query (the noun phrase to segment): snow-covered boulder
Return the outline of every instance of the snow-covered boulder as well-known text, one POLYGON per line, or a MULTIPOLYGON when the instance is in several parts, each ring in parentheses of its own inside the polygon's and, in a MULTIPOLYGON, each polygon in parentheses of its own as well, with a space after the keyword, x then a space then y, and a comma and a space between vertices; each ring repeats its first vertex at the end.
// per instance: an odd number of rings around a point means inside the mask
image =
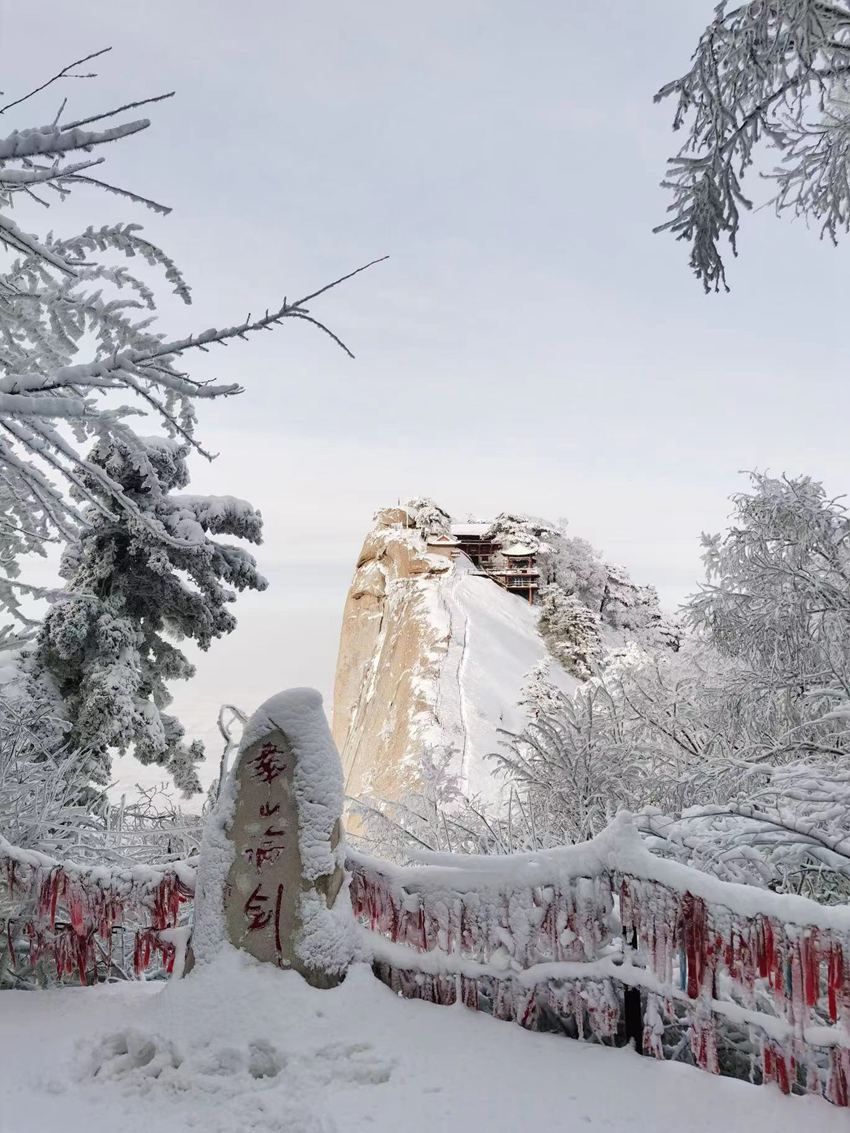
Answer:
POLYGON ((323 712, 321 695, 310 689, 292 689, 266 701, 247 723, 237 758, 205 829, 198 878, 192 951, 199 964, 212 959, 227 943, 246 951, 258 959, 300 972, 314 986, 330 987, 342 979, 352 958, 354 934, 353 917, 347 890, 340 819, 343 797, 340 761, 323 712))

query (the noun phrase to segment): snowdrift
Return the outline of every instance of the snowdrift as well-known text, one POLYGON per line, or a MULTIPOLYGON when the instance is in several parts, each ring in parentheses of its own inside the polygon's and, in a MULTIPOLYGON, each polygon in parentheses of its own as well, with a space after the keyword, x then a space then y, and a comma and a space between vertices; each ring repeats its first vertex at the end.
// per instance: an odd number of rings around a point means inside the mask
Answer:
POLYGON ((566 1042, 558 1036, 528 1033, 479 1014, 402 1000, 377 981, 367 965, 356 965, 340 988, 324 992, 309 987, 295 972, 280 972, 229 949, 185 980, 168 984, 138 983, 39 992, 4 992, 0 1021, 0 1127, 85 1133, 93 1129, 120 1128, 125 1133, 323 1133, 404 1130, 408 1133, 487 1131, 603 1129, 615 1133, 645 1129, 686 1129, 691 1133, 795 1133, 803 1128, 835 1133, 846 1128, 846 1113, 814 1097, 784 1098, 775 1087, 755 1090, 746 1083, 713 1077, 685 1066, 659 1063, 633 1053, 566 1042))

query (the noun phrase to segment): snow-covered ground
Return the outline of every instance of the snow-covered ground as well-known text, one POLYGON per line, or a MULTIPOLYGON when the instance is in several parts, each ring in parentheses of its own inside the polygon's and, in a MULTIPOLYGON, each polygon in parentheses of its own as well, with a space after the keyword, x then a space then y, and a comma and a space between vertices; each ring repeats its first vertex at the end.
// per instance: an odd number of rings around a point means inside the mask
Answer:
POLYGON ((629 1051, 604 1049, 554 1036, 534 1034, 458 1007, 449 1008, 398 999, 362 966, 353 968, 343 986, 328 992, 311 989, 295 973, 282 973, 229 950, 184 981, 0 994, 0 1133, 83 1133, 119 1129, 124 1133, 498 1133, 544 1130, 554 1133, 592 1129, 613 1133, 676 1130, 686 1133, 836 1133, 847 1130, 847 1113, 815 1098, 784 1098, 775 1087, 758 1088, 675 1064, 660 1064, 629 1051))
POLYGON ((435 624, 445 625, 447 645, 436 696, 434 734, 423 737, 434 744, 449 743, 459 752, 458 782, 463 793, 480 796, 492 803, 498 799, 502 782, 494 777, 492 761, 488 757, 499 749, 502 729, 514 732, 522 730, 526 716, 518 704, 524 682, 532 668, 544 661, 550 661, 550 680, 571 692, 579 684, 552 659, 538 629, 539 610, 499 587, 489 578, 474 570, 466 556, 458 556, 446 576, 424 579, 422 586, 432 588, 435 624))

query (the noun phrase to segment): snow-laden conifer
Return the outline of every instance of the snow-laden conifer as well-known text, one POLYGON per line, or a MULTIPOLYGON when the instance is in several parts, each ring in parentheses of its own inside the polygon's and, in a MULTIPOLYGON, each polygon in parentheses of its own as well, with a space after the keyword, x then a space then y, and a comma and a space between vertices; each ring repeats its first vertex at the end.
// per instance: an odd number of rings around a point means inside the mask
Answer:
POLYGON ((131 749, 142 763, 164 765, 184 792, 200 790, 195 765, 204 753, 199 742, 185 743, 183 726, 165 710, 170 702, 169 681, 190 678, 195 670, 175 642, 188 637, 203 649, 236 626, 230 606, 239 590, 266 588, 252 556, 242 547, 215 538, 224 534, 257 543, 261 541, 261 516, 241 499, 182 494, 188 482, 187 447, 170 438, 108 438, 99 441, 86 461, 97 472, 84 475, 82 487, 90 501, 83 505, 84 533, 67 550, 60 566, 67 588, 45 618, 30 665, 36 677, 55 686, 70 724, 67 746, 87 756, 81 777, 102 788, 109 780, 110 752, 131 749), (99 505, 105 492, 99 472, 118 486, 130 505, 113 521, 99 505))
POLYGON ((555 583, 542 588, 539 594, 540 608, 539 629, 552 655, 569 673, 582 679, 588 678, 598 666, 602 656, 602 642, 598 617, 575 595, 566 593, 555 583))
POLYGON ((427 497, 414 497, 403 506, 410 517, 411 525, 423 533, 426 537, 438 535, 446 535, 450 533, 451 517, 431 499, 427 497))

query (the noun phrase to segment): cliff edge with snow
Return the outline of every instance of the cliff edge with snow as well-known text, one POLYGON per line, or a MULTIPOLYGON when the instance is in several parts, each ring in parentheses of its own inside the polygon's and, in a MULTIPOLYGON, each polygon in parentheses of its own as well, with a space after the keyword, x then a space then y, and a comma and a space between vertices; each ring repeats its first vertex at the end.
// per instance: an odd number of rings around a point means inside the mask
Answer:
POLYGON ((397 802, 423 789, 423 779, 434 766, 462 793, 496 805, 504 787, 489 756, 499 748, 501 730, 520 732, 526 719, 520 703, 528 674, 545 664, 549 680, 566 691, 574 690, 612 651, 634 640, 654 647, 678 648, 677 628, 662 616, 654 588, 635 585, 624 570, 605 562, 587 542, 539 519, 503 514, 484 524, 453 524, 448 514, 427 499, 379 512, 361 551, 344 610, 334 696, 333 733, 342 757, 347 797, 397 802))
MULTIPOLYGON (((500 789, 486 756, 498 748, 498 728, 518 729, 524 717, 517 703, 526 674, 549 655, 537 628, 538 610, 477 571, 463 553, 451 558, 429 552, 425 535, 403 508, 380 511, 365 541, 345 605, 334 695, 334 736, 341 754, 348 796, 397 800, 420 786, 424 752, 444 761, 462 792, 494 801, 500 789)), ((555 664, 565 688, 576 682, 555 664)))

